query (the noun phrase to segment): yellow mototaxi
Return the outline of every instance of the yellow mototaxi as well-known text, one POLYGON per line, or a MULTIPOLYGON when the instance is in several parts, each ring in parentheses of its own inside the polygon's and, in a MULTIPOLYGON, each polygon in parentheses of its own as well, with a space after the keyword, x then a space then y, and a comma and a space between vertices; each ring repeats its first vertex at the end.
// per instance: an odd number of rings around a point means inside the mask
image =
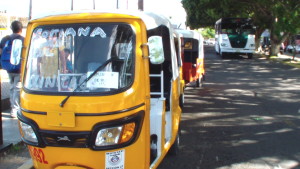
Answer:
POLYGON ((66 13, 55 13, 32 19, 28 24, 26 36, 23 44, 17 43, 13 48, 13 62, 18 63, 21 57, 22 63, 22 87, 20 96, 21 102, 21 110, 18 114, 20 132, 23 140, 27 144, 35 168, 50 169, 84 168, 103 169, 140 169, 157 168, 167 153, 177 154, 179 150, 181 109, 179 105, 180 89, 180 80, 173 35, 173 30, 167 18, 153 13, 118 11, 111 12, 79 11, 74 11, 66 13), (21 55, 17 51, 22 50, 21 55))
POLYGON ((176 28, 173 35, 174 39, 175 47, 177 59, 177 62, 179 70, 179 75, 180 79, 179 84, 180 82, 179 88, 180 98, 179 103, 181 108, 183 108, 184 104, 184 88, 186 87, 185 84, 185 80, 183 76, 183 64, 182 60, 184 55, 184 42, 182 33, 178 32, 176 28))
POLYGON ((185 81, 186 85, 192 82, 195 82, 196 87, 201 87, 205 78, 205 72, 204 55, 203 38, 201 34, 194 30, 188 30, 176 29, 177 34, 180 34, 182 39, 183 39, 183 52, 181 56, 183 64, 183 78, 185 81))

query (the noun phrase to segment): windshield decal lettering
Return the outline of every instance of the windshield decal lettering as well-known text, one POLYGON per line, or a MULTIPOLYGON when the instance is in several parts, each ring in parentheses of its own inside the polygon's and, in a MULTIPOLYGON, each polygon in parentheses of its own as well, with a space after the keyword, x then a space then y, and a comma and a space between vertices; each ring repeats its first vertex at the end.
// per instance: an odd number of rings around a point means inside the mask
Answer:
POLYGON ((51 88, 55 87, 56 81, 56 75, 54 75, 53 78, 48 77, 50 76, 46 77, 45 84, 45 88, 51 88))
POLYGON ((57 79, 55 75, 53 78, 49 77, 46 77, 46 80, 43 76, 33 75, 32 75, 30 79, 31 79, 30 83, 30 87, 37 89, 42 89, 43 87, 46 88, 54 88, 56 83, 56 79, 57 79))
POLYGON ((77 88, 77 83, 78 79, 77 81, 76 77, 73 76, 70 81, 69 84, 68 88, 69 87, 71 90, 72 88, 72 91, 77 88))
POLYGON ((34 74, 32 75, 31 75, 30 79, 30 83, 29 84, 31 88, 38 88, 38 84, 37 86, 39 80, 39 76, 34 74))
POLYGON ((37 86, 38 84, 38 88, 42 88, 44 83, 44 77, 41 77, 40 80, 39 79, 37 86))
POLYGON ((63 90, 64 89, 68 88, 68 84, 70 77, 68 76, 62 76, 64 77, 60 78, 60 86, 63 90))
POLYGON ((63 29, 60 29, 59 34, 59 38, 63 38, 65 35, 65 33, 63 29))
POLYGON ((77 87, 78 81, 80 81, 81 76, 62 76, 60 80, 61 82, 60 81, 60 86, 61 90, 73 90, 77 87))
POLYGON ((46 30, 42 32, 42 37, 44 38, 48 38, 49 36, 49 32, 50 31, 46 30))
POLYGON ((74 37, 76 36, 76 31, 72 28, 67 28, 65 34, 66 36, 71 35, 74 37))
POLYGON ((43 28, 40 28, 36 30, 36 34, 39 35, 41 35, 43 30, 41 29, 43 28))
MULTIPOLYGON (((74 90, 80 84, 86 79, 86 75, 82 74, 60 74, 58 79, 59 83, 58 90, 61 91, 70 91, 70 92, 74 90)), ((86 90, 86 85, 83 85, 79 88, 82 90, 86 90)))
POLYGON ((102 28, 98 27, 96 27, 91 34, 90 37, 94 37, 98 35, 99 35, 103 38, 106 38, 106 35, 102 28))
POLYGON ((62 38, 70 35, 74 37, 77 35, 80 36, 88 36, 90 33, 90 37, 95 37, 99 35, 102 38, 106 38, 107 36, 105 32, 102 28, 98 27, 94 28, 94 29, 91 33, 91 27, 87 26, 89 27, 84 28, 82 27, 78 28, 78 33, 76 33, 75 29, 71 27, 66 29, 64 32, 64 29, 60 29, 44 30, 41 28, 40 28, 35 31, 35 35, 39 37, 41 34, 41 37, 46 39, 54 37, 57 37, 62 38))
POLYGON ((59 29, 52 29, 50 32, 50 37, 57 37, 57 33, 59 32, 59 29))
POLYGON ((85 29, 81 27, 78 29, 78 36, 85 35, 83 36, 88 36, 88 35, 90 32, 90 27, 86 27, 86 29, 85 29))
MULTIPOLYGON (((49 76, 45 77, 34 74, 30 76, 30 88, 34 88, 39 90, 44 89, 54 89, 54 90, 58 88, 60 92, 61 91, 71 91, 73 90, 86 79, 86 75, 82 74, 60 74, 58 78, 56 75, 55 75, 51 77, 49 76)), ((87 90, 86 85, 83 85, 79 88, 82 90, 87 90)))

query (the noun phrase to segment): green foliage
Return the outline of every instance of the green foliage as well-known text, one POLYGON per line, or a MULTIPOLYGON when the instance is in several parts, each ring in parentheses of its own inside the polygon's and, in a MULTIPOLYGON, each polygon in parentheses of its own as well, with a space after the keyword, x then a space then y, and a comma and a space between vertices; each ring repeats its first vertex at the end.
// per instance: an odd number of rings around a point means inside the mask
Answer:
POLYGON ((213 27, 215 23, 219 18, 226 17, 251 17, 254 21, 257 28, 257 32, 256 36, 259 36, 263 30, 268 29, 271 31, 271 42, 272 46, 277 48, 279 44, 285 40, 289 35, 300 33, 300 5, 299 0, 182 0, 183 7, 186 9, 187 15, 187 25, 194 29, 202 27, 213 27))
POLYGON ((212 28, 205 28, 200 32, 205 39, 214 38, 215 36, 215 30, 212 28))
POLYGON ((284 63, 293 67, 299 68, 300 70, 300 62, 293 61, 291 60, 287 60, 289 61, 284 61, 284 63))
POLYGON ((221 18, 224 17, 248 17, 248 12, 247 14, 245 13, 246 9, 242 7, 238 6, 239 5, 233 1, 235 1, 240 2, 237 0, 182 0, 183 7, 184 7, 187 13, 187 24, 193 29, 203 27, 213 27, 216 21, 221 18))

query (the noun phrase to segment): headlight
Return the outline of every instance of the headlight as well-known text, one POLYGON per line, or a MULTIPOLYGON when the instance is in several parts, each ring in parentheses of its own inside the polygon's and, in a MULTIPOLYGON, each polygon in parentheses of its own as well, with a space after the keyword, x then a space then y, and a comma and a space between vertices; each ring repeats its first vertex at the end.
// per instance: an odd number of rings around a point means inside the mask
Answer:
POLYGON ((222 48, 223 47, 227 47, 228 45, 225 43, 221 43, 222 48))
POLYGON ((98 146, 104 146, 115 145, 119 144, 124 143, 130 140, 134 134, 135 129, 135 125, 136 126, 134 122, 123 125, 109 128, 100 129, 96 136, 95 145, 98 146))
POLYGON ((228 38, 227 34, 223 34, 222 37, 223 40, 228 40, 228 38))
POLYGON ((225 37, 221 40, 226 41, 230 40, 227 38, 229 37, 225 37))
POLYGON ((89 144, 93 150, 105 150, 121 148, 133 144, 139 137, 143 122, 144 115, 144 111, 139 111, 139 112, 133 115, 110 121, 102 122, 101 122, 97 124, 93 127, 91 135, 89 144))
POLYGON ((24 141, 28 141, 34 143, 38 143, 38 140, 36 135, 32 127, 29 125, 20 121, 19 122, 19 127, 21 135, 24 140, 24 141))

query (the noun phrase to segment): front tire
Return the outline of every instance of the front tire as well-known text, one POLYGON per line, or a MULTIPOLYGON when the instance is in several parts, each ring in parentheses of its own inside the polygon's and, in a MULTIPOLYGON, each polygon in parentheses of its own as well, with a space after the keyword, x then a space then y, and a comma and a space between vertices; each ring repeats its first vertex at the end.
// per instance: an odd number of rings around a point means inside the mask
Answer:
POLYGON ((215 47, 217 55, 220 55, 220 46, 216 46, 218 47, 215 47), (218 51, 217 52, 217 50, 218 50, 218 51))
POLYGON ((248 53, 248 55, 247 53, 248 59, 252 59, 253 58, 253 54, 252 53, 248 53))
POLYGON ((184 93, 182 93, 179 98, 179 104, 180 108, 183 108, 184 106, 184 93))
POLYGON ((225 59, 226 55, 225 57, 225 53, 221 52, 220 51, 220 55, 222 59, 225 59))
POLYGON ((169 155, 174 156, 178 155, 179 153, 180 139, 180 134, 181 136, 180 131, 178 131, 175 141, 171 147, 168 153, 169 155))
POLYGON ((196 80, 196 87, 202 87, 203 85, 203 81, 202 76, 200 77, 196 80))
POLYGON ((158 155, 157 148, 157 136, 155 135, 151 135, 150 142, 150 165, 157 157, 157 153, 158 155))

